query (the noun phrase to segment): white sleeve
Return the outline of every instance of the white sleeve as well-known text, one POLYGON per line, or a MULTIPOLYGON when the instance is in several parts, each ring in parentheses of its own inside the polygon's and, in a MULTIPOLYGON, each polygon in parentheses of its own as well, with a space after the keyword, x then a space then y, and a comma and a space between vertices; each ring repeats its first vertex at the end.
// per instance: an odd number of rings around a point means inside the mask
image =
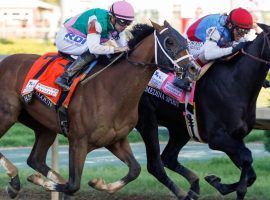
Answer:
POLYGON ((87 35, 87 45, 89 49, 90 53, 95 54, 102 54, 104 55, 109 54, 113 54, 114 52, 114 47, 106 45, 104 45, 100 44, 100 40, 101 38, 100 34, 96 34, 92 33, 87 35))
POLYGON ((206 60, 211 60, 223 57, 224 56, 228 55, 232 53, 232 47, 222 48, 218 46, 216 42, 209 40, 210 41, 206 41, 203 46, 204 50, 204 56, 206 60))
POLYGON ((89 49, 90 53, 95 54, 104 54, 102 55, 110 54, 114 53, 114 47, 110 46, 107 46, 100 44, 102 28, 99 22, 94 19, 91 21, 89 21, 89 25, 87 37, 87 45, 89 49))
POLYGON ((122 47, 127 46, 127 40, 125 32, 121 32, 119 35, 119 39, 117 40, 115 40, 118 46, 118 47, 122 47))
POLYGON ((216 27, 211 27, 207 29, 206 32, 206 41, 208 40, 215 41, 217 43, 220 39, 221 37, 219 32, 216 27))
POLYGON ((205 59, 207 60, 211 60, 215 59, 228 55, 232 53, 232 47, 222 48, 217 45, 219 44, 217 44, 221 37, 216 27, 210 27, 206 32, 206 40, 203 46, 203 50, 205 59))

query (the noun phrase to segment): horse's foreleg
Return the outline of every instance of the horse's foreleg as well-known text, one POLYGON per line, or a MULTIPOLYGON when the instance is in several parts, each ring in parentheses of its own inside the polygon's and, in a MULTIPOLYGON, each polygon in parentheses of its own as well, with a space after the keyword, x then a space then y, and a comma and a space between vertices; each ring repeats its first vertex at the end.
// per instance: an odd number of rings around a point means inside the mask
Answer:
POLYGON ((112 145, 105 147, 109 150, 117 157, 126 164, 129 168, 128 174, 120 180, 115 182, 106 184, 104 180, 102 179, 95 179, 91 181, 89 181, 88 185, 98 190, 105 191, 109 193, 113 193, 117 191, 123 187, 130 182, 134 180, 139 176, 140 172, 141 169, 139 164, 136 160, 133 154, 127 139, 127 137, 124 137, 126 138, 120 140, 112 145))
MULTIPOLYGON (((87 153, 88 153, 88 140, 84 137, 80 137, 77 135, 75 135, 74 138, 69 138, 69 179, 67 183, 65 184, 56 184, 56 191, 65 193, 64 195, 65 199, 70 199, 73 195, 74 193, 80 189, 80 184, 83 168, 87 153)), ((73 136, 71 133, 69 134, 73 136)))
POLYGON ((158 125, 155 112, 147 107, 141 107, 143 106, 139 107, 141 112, 139 115, 139 120, 136 127, 138 131, 139 131, 144 141, 146 149, 147 163, 147 168, 148 172, 154 176, 157 180, 165 186, 180 200, 181 200, 187 197, 187 193, 182 189, 175 184, 167 175, 160 155, 160 150, 158 134, 158 125))
POLYGON ((213 138, 210 139, 209 144, 210 148, 213 149, 222 151, 226 153, 237 167, 241 169, 241 174, 240 179, 238 182, 230 184, 222 184, 220 178, 215 176, 209 176, 204 178, 223 195, 236 191, 237 193, 237 200, 243 200, 247 191, 247 187, 253 184, 256 179, 256 174, 252 167, 252 163, 253 161, 251 153, 249 149, 247 149, 243 141, 236 140, 227 134, 222 132, 217 132, 221 135, 216 134, 213 138))
POLYGON ((178 162, 178 156, 180 151, 184 145, 188 142, 190 138, 188 134, 188 133, 181 132, 179 129, 178 132, 176 127, 172 127, 174 128, 167 128, 169 129, 170 137, 168 143, 162 153, 161 156, 164 166, 173 171, 179 174, 189 181, 190 185, 190 189, 188 193, 188 196, 194 200, 199 198, 200 190, 199 181, 199 177, 192 171, 182 165, 178 162))
POLYGON ((15 198, 20 190, 20 182, 19 178, 18 171, 17 167, 12 164, 4 155, 0 153, 0 162, 3 167, 6 171, 7 175, 10 177, 10 181, 9 184, 6 189, 8 194, 10 198, 15 198))

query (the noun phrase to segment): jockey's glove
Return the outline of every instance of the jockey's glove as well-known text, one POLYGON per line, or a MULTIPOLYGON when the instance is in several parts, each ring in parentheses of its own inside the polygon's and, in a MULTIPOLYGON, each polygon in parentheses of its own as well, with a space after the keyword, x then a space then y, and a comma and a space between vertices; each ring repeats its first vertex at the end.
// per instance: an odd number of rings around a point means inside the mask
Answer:
POLYGON ((249 45, 250 45, 251 42, 249 41, 245 42, 241 42, 236 45, 237 46, 232 47, 232 52, 233 54, 244 48, 244 49, 249 45))
POLYGON ((123 46, 125 47, 114 47, 114 53, 125 52, 129 51, 129 47, 127 46, 123 46))
POLYGON ((265 88, 269 88, 270 86, 270 82, 269 81, 265 79, 262 86, 265 88))

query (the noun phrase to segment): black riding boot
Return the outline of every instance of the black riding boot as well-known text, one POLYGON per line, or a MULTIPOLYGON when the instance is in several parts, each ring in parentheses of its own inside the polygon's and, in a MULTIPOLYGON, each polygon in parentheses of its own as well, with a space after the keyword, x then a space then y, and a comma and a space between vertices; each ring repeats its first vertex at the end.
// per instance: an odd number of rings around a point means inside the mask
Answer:
POLYGON ((69 83, 73 75, 74 75, 80 70, 87 64, 91 62, 92 60, 96 58, 95 55, 92 54, 88 51, 86 51, 80 56, 69 66, 68 67, 64 73, 56 79, 55 83, 62 87, 65 90, 70 90, 70 88, 69 83))
POLYGON ((173 82, 174 85, 184 90, 185 91, 191 91, 191 89, 190 84, 184 81, 184 80, 177 77, 176 77, 173 82))

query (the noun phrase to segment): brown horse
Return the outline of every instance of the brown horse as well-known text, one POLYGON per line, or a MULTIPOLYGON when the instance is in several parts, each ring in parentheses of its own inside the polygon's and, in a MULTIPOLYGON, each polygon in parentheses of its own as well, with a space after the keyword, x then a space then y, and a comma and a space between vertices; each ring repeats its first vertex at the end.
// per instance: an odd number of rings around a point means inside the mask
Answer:
MULTIPOLYGON (((138 116, 138 106, 139 100, 146 86, 157 67, 161 67, 178 72, 184 67, 190 76, 198 75, 199 68, 188 54, 186 40, 165 21, 164 27, 152 22, 153 27, 146 25, 135 25, 131 32, 134 38, 129 41, 129 46, 132 50, 128 59, 122 59, 83 85, 79 85, 73 97, 68 111, 69 123, 68 137, 69 145, 69 177, 68 182, 46 164, 46 155, 60 129, 56 112, 48 108, 35 98, 30 104, 24 104, 20 92, 27 73, 34 62, 38 59, 40 55, 24 54, 18 54, 12 55, 3 60, 0 65, 0 136, 4 134, 14 123, 18 121, 33 129, 35 133, 35 143, 27 161, 28 165, 47 178, 45 181, 41 175, 33 175, 28 178, 29 181, 42 186, 47 190, 62 192, 65 199, 69 199, 80 187, 81 176, 86 156, 89 152, 104 146, 129 167, 127 175, 118 181, 108 184, 101 179, 95 179, 89 182, 89 185, 99 190, 113 193, 121 188, 131 181, 137 178, 140 172, 140 166, 134 157, 127 139, 128 134, 136 124, 138 116)), ((1 162, 11 179, 8 189, 9 197, 15 198, 20 188, 20 183, 17 169, 5 156, 0 153, 1 162)), ((183 199, 188 197, 183 193, 183 199)))

